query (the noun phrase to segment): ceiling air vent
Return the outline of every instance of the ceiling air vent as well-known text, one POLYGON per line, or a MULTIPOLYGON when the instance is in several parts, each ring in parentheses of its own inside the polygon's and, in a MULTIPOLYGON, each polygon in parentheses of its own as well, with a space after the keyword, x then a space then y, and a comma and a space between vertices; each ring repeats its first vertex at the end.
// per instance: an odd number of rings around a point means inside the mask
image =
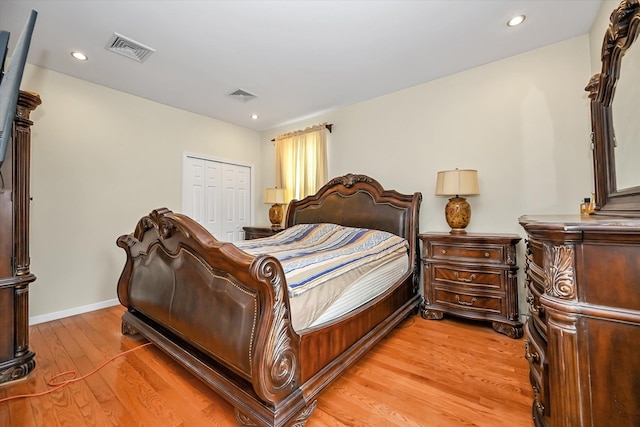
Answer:
POLYGON ((242 89, 236 89, 227 95, 233 98, 237 99, 243 102, 246 102, 251 100, 257 97, 257 96, 242 89))
POLYGON ((134 60, 139 62, 143 62, 156 50, 149 47, 116 33, 114 33, 105 47, 109 50, 134 60))

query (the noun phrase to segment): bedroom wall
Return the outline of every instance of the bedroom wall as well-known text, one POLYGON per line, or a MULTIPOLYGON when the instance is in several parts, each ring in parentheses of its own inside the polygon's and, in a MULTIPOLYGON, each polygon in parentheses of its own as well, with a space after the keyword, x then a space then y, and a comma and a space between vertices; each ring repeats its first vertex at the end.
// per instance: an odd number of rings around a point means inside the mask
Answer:
MULTIPOLYGON (((584 90, 591 74, 589 47, 589 37, 585 35, 358 104, 334 110, 313 118, 262 133, 262 142, 266 148, 263 166, 263 179, 274 178, 272 138, 279 134, 323 122, 335 124, 329 142, 329 173, 331 177, 351 172, 368 174, 379 180, 383 186, 405 192, 421 191, 423 195, 420 220, 420 231, 449 231, 444 216, 446 198, 434 196, 436 176, 439 169, 470 168, 479 170, 480 195, 468 199, 472 207, 472 216, 468 231, 483 233, 516 233, 525 237, 517 218, 523 214, 578 213, 581 199, 590 196, 593 187, 591 155, 589 141, 590 126, 587 94, 584 90)), ((526 312, 525 294, 520 291, 520 312, 526 312)), ((522 267, 524 257, 524 242, 519 247, 519 262, 522 267)), ((266 217, 266 212, 256 214, 257 218, 266 217)), ((520 271, 522 284, 524 267, 520 271)))
POLYGON ((118 236, 132 232, 138 220, 153 209, 165 206, 177 212, 181 211, 182 157, 184 152, 202 154, 219 160, 236 161, 256 167, 256 188, 263 188, 258 170, 262 162, 260 136, 258 132, 173 108, 37 67, 27 66, 21 87, 39 93, 44 103, 33 113, 31 187, 31 270, 38 278, 30 288, 30 318, 37 322, 115 303, 117 281, 125 261, 124 251, 114 245, 118 236))

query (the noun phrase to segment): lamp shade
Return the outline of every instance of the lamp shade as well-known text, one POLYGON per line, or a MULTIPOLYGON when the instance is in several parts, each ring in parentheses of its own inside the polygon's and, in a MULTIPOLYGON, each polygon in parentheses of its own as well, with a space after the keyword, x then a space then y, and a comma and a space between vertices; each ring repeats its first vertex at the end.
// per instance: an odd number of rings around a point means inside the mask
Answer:
POLYGON ((439 171, 437 177, 436 190, 435 194, 438 196, 465 196, 478 195, 479 193, 478 175, 476 170, 454 169, 456 170, 439 171))
POLYGON ((266 188, 264 192, 264 200, 263 200, 265 204, 286 204, 285 195, 285 190, 280 188, 266 188))

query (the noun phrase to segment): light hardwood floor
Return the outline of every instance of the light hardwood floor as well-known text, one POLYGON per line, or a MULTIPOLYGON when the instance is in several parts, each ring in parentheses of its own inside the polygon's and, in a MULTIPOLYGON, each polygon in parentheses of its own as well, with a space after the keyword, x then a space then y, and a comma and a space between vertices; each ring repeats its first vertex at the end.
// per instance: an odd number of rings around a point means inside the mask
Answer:
MULTIPOLYGON (((509 427, 532 426, 531 415, 532 392, 528 379, 528 366, 524 356, 524 341, 511 339, 493 331, 488 323, 476 323, 446 317, 440 321, 429 321, 413 315, 403 323, 319 396, 317 408, 307 423, 308 427, 333 426, 466 426, 509 427)), ((154 346, 147 346, 113 361, 91 376, 48 395, 0 403, 0 427, 106 426, 186 427, 201 426, 236 426, 233 408, 154 346)), ((36 353, 36 370, 26 379, 0 387, 0 397, 44 391, 50 378, 63 371, 74 370, 81 375, 87 374, 115 354, 143 344, 145 340, 120 335, 121 307, 113 307, 30 327, 30 346, 36 353)))

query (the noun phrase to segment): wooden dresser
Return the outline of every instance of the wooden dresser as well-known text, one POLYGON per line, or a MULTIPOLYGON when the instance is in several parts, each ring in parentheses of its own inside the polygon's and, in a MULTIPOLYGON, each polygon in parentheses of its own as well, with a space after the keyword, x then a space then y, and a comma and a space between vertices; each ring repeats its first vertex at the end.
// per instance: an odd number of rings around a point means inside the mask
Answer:
POLYGON ((422 233, 417 236, 422 242, 423 288, 425 300, 422 309, 422 316, 426 319, 442 319, 444 313, 477 320, 490 321, 494 329, 513 338, 520 338, 523 333, 523 326, 519 319, 517 281, 516 245, 521 239, 519 235, 505 234, 486 234, 422 233))
POLYGON ((30 114, 41 102, 39 95, 28 92, 20 92, 14 124, 12 138, 8 147, 5 159, 0 169, 0 349, 0 383, 22 378, 35 368, 34 354, 29 348, 28 286, 36 278, 30 271, 29 244, 30 163, 30 128, 33 123, 29 119, 30 114))
POLYGON ((526 282, 530 317, 525 325, 525 345, 531 373, 530 377, 534 393, 533 414, 536 426, 640 426, 640 220, 610 217, 584 217, 576 216, 524 216, 519 219, 527 234, 526 282))

